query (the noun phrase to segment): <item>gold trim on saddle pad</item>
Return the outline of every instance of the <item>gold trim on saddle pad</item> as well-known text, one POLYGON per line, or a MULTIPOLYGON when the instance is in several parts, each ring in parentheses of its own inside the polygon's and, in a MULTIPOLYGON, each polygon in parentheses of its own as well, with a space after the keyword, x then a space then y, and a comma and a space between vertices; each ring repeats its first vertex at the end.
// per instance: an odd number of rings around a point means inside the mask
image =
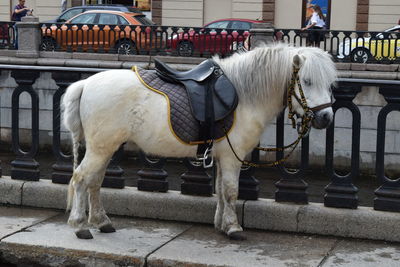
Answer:
MULTIPOLYGON (((196 145, 206 143, 203 141, 199 141, 198 136, 200 127, 200 123, 195 119, 191 113, 189 102, 186 91, 183 86, 179 84, 177 85, 165 82, 158 77, 154 72, 150 72, 135 66, 132 69, 142 84, 147 88, 165 97, 167 101, 168 123, 170 130, 175 137, 182 143, 188 145, 196 145), (189 127, 187 132, 182 131, 182 127, 189 127), (177 118, 177 114, 182 117, 177 118), (169 99, 171 95, 172 99, 169 99)), ((233 112, 226 119, 216 122, 216 126, 217 137, 214 141, 218 142, 226 138, 223 131, 223 124, 228 130, 229 134, 235 123, 235 113, 233 112)))

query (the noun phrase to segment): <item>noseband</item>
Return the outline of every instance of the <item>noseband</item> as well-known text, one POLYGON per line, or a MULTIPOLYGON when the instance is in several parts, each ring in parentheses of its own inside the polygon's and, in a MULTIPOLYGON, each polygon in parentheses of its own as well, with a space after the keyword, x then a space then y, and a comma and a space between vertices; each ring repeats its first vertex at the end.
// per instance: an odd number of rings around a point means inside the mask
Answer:
POLYGON ((284 98, 284 104, 287 100, 287 105, 289 110, 288 114, 288 118, 291 120, 293 128, 296 128, 296 122, 294 117, 295 113, 297 117, 301 117, 302 121, 297 123, 297 128, 298 134, 304 137, 308 136, 311 126, 312 121, 314 118, 314 113, 318 111, 332 106, 331 102, 319 105, 312 108, 308 107, 304 92, 303 91, 298 72, 301 70, 293 65, 293 71, 290 85, 289 86, 284 98), (299 116, 293 109, 292 100, 292 95, 301 106, 304 112, 304 116, 299 116), (295 91, 296 82, 297 83, 300 96, 300 99, 295 91))
POLYGON ((333 106, 331 102, 319 105, 312 108, 308 107, 307 103, 300 81, 298 73, 300 69, 296 67, 293 67, 293 72, 290 85, 285 93, 284 100, 284 106, 287 104, 289 110, 288 114, 288 118, 292 121, 292 127, 296 129, 296 121, 294 117, 295 113, 298 118, 301 117, 301 122, 297 122, 297 126, 298 138, 294 142, 289 145, 283 147, 275 148, 270 148, 256 147, 257 151, 258 150, 269 152, 283 151, 290 148, 291 149, 288 154, 284 157, 278 160, 271 162, 261 164, 248 161, 240 159, 233 148, 227 133, 227 131, 224 126, 225 135, 228 143, 231 149, 235 156, 243 165, 251 167, 267 167, 276 166, 283 163, 288 159, 295 149, 299 143, 302 138, 307 137, 311 129, 311 125, 314 118, 314 112, 333 106), (300 104, 304 111, 304 115, 302 116, 298 115, 293 109, 292 100, 292 95, 296 100, 300 104), (299 90, 300 97, 298 97, 295 91, 296 82, 299 90))

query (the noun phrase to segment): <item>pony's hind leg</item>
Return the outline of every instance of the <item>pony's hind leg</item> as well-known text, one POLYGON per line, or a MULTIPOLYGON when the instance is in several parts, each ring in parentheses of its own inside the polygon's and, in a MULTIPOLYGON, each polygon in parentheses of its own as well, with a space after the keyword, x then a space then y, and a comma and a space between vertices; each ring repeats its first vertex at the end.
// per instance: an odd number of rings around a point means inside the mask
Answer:
POLYGON ((107 215, 101 202, 100 194, 100 190, 104 177, 107 165, 112 155, 116 149, 108 149, 107 151, 101 150, 97 150, 90 148, 89 152, 94 165, 95 163, 97 168, 93 168, 88 180, 89 204, 89 218, 88 222, 92 225, 96 227, 102 232, 106 233, 115 232, 115 229, 112 225, 111 221, 107 215))
POLYGON ((79 229, 75 232, 78 238, 83 239, 89 239, 93 238, 93 237, 87 227, 87 218, 86 214, 87 200, 87 186, 83 178, 80 166, 75 170, 71 180, 72 185, 74 191, 73 195, 73 202, 72 207, 68 221, 68 224, 73 227, 78 228, 79 229))
POLYGON ((236 212, 236 203, 238 196, 238 186, 241 163, 235 159, 231 157, 225 157, 220 159, 221 175, 221 183, 222 187, 221 190, 223 202, 223 211, 221 228, 231 239, 240 240, 245 239, 245 236, 241 234, 243 230, 241 226, 239 225, 236 212))
POLYGON ((99 190, 104 177, 105 169, 112 153, 104 153, 104 151, 93 151, 93 149, 88 146, 84 157, 81 163, 75 171, 73 177, 72 185, 75 191, 73 206, 71 212, 68 222, 70 225, 79 228, 76 232, 77 237, 86 239, 92 237, 88 229, 86 217, 87 198, 87 194, 89 191, 89 223, 99 226, 104 226, 110 231, 111 222, 107 216, 100 202, 99 190))
POLYGON ((112 225, 111 221, 107 215, 101 202, 100 193, 100 189, 105 173, 105 169, 100 175, 96 176, 88 190, 89 194, 89 223, 97 227, 100 231, 104 233, 108 233, 115 232, 115 228, 112 225))

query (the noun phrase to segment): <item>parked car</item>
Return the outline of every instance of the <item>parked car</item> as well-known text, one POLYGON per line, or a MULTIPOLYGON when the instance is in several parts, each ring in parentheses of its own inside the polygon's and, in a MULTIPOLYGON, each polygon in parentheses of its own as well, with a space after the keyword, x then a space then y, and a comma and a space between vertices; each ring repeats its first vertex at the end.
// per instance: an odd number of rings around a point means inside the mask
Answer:
POLYGON ((346 41, 339 44, 339 48, 337 58, 342 59, 349 55, 352 62, 357 62, 364 63, 373 58, 380 60, 384 59, 393 60, 400 58, 400 25, 397 25, 380 33, 371 33, 369 37, 364 37, 354 38, 346 41))
POLYGON ((149 48, 151 42, 156 40, 150 27, 140 27, 143 26, 152 26, 153 22, 149 20, 142 14, 126 12, 103 10, 97 10, 86 12, 78 15, 69 20, 65 24, 59 25, 43 24, 42 29, 42 37, 41 50, 48 51, 53 51, 60 47, 63 50, 72 49, 72 51, 88 51, 90 48, 96 51, 100 49, 107 51, 114 49, 121 54, 136 54, 142 48, 149 48), (131 25, 137 25, 137 27, 131 27, 131 25))
POLYGON ((65 22, 69 20, 73 17, 84 12, 94 10, 109 10, 125 12, 142 13, 140 10, 134 7, 127 6, 115 4, 116 5, 95 5, 77 6, 70 8, 66 10, 59 16, 56 19, 47 21, 43 22, 45 23, 60 23, 65 22))
POLYGON ((244 42, 249 35, 249 30, 254 23, 259 23, 264 22, 259 20, 239 19, 221 19, 209 23, 203 26, 201 30, 199 31, 192 30, 187 32, 181 32, 178 34, 173 34, 168 41, 168 45, 171 51, 177 51, 178 55, 183 56, 191 56, 195 51, 199 51, 201 53, 206 52, 224 54, 228 53, 236 48, 239 48, 244 42), (244 30, 243 34, 239 34, 238 30, 244 30))

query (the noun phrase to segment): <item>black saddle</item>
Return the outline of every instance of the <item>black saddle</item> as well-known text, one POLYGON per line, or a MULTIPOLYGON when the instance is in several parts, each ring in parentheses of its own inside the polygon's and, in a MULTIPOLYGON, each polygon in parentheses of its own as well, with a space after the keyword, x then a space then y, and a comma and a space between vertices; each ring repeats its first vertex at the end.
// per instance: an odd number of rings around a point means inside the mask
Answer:
POLYGON ((210 59, 203 62, 191 70, 182 72, 173 69, 157 59, 155 59, 155 66, 158 76, 165 81, 173 83, 180 83, 184 85, 188 94, 191 107, 194 117, 202 123, 212 121, 212 122, 220 120, 224 118, 232 112, 236 108, 238 101, 237 93, 233 85, 224 74, 222 70, 217 63, 210 59))
POLYGON ((203 62, 191 70, 187 71, 178 71, 170 67, 157 59, 155 59, 155 67, 159 76, 162 75, 164 80, 168 80, 171 82, 181 81, 188 80, 192 80, 197 82, 201 82, 205 80, 212 73, 214 69, 214 63, 210 60, 203 61, 203 62))

